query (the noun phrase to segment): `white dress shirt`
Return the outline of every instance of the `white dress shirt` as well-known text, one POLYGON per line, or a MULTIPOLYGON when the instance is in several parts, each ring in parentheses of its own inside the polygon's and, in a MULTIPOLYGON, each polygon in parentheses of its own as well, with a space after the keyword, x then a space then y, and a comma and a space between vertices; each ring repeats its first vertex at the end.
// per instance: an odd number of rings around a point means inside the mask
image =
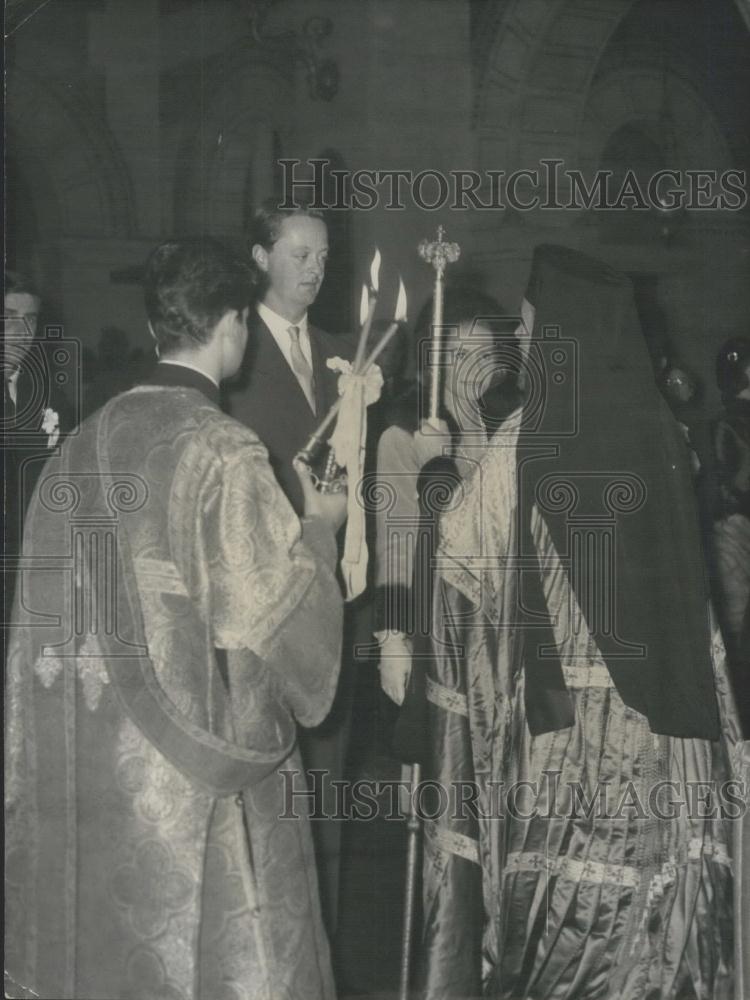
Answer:
POLYGON ((261 319, 267 326, 290 368, 299 382, 299 378, 292 365, 291 358, 291 337, 289 333, 289 326, 297 326, 299 330, 299 345, 303 355, 312 369, 312 353, 309 334, 307 313, 303 316, 299 322, 293 323, 278 314, 263 303, 257 303, 257 310, 261 319))

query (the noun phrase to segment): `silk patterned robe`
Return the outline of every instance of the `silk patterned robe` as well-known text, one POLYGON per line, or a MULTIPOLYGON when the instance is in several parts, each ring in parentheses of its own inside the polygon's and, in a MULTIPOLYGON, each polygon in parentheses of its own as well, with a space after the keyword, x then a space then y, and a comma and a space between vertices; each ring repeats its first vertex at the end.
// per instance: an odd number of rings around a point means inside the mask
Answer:
POLYGON ((568 1000, 731 999, 746 956, 738 884, 733 908, 733 874, 739 876, 744 822, 742 744, 721 641, 715 631, 712 658, 722 721, 722 740, 681 739, 653 734, 645 717, 623 704, 578 606, 561 559, 539 514, 534 512, 532 530, 566 685, 575 709, 574 726, 536 736, 530 734, 524 712, 524 659, 519 639, 517 577, 513 569, 517 499, 514 443, 521 411, 507 423, 467 483, 464 502, 443 519, 435 576, 432 649, 424 685, 431 750, 423 775, 448 790, 449 806, 425 823, 423 900, 424 920, 419 980, 425 997, 568 1000), (700 808, 689 797, 691 788, 729 789, 735 797, 734 809, 700 808), (661 782, 668 794, 657 801, 650 797, 661 782), (572 786, 581 789, 581 802, 571 798, 572 786))
POLYGON ((117 397, 91 418, 43 472, 28 515, 16 613, 8 664, 6 729, 6 989, 9 995, 186 1000, 317 1000, 334 996, 328 946, 322 926, 308 819, 279 818, 291 811, 281 770, 299 770, 294 723, 319 724, 330 706, 337 682, 342 613, 333 534, 318 520, 298 521, 276 483, 258 437, 225 416, 195 388, 141 387, 117 397))

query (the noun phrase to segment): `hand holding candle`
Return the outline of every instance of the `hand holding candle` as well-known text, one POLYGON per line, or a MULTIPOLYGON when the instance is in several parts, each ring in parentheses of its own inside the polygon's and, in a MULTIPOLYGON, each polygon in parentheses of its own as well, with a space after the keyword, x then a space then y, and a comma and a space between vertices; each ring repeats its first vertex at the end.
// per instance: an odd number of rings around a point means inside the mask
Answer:
MULTIPOLYGON (((360 311, 360 317, 362 324, 357 352, 352 368, 352 375, 365 375, 398 330, 399 323, 407 321, 407 298, 403 281, 399 277, 399 287, 394 320, 373 350, 363 362, 364 354, 377 299, 376 294, 368 294, 366 286, 363 286, 360 311)), ((309 464, 312 457, 322 443, 325 434, 340 409, 342 396, 329 409, 325 417, 305 446, 298 454, 299 458, 309 464)), ((377 292, 381 254, 376 250, 371 266, 371 292, 377 292)))

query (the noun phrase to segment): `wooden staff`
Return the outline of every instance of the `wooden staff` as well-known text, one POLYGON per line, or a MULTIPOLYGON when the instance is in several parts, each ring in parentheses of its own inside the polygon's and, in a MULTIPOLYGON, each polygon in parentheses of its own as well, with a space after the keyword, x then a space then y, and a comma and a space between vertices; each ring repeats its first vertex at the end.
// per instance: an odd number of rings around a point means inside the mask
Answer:
MULTIPOLYGON (((459 244, 446 242, 444 227, 438 226, 437 241, 422 240, 418 248, 420 256, 435 268, 435 279, 431 339, 431 372, 429 402, 429 416, 434 422, 438 419, 440 408, 440 383, 443 325, 444 274, 447 264, 457 261, 460 255, 459 244)), ((410 801, 411 807, 407 823, 408 839, 402 943, 401 971, 399 1000, 408 1000, 415 931, 416 890, 418 879, 419 851, 421 826, 414 805, 421 778, 421 765, 416 762, 411 765, 410 779, 411 789, 410 801)))

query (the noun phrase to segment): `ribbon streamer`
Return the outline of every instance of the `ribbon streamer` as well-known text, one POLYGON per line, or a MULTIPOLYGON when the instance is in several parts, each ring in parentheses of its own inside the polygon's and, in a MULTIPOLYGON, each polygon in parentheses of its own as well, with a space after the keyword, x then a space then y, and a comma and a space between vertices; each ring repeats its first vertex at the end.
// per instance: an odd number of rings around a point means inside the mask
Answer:
MULTIPOLYGON (((327 367, 341 373, 338 384, 340 399, 336 426, 328 442, 334 452, 336 463, 346 469, 350 487, 361 483, 363 475, 367 426, 366 409, 380 398, 383 382, 382 372, 377 365, 371 365, 365 373, 354 374, 350 363, 337 358, 327 360, 327 367)), ((349 602, 362 593, 366 585, 368 552, 365 535, 365 513, 357 488, 349 488, 347 500, 347 523, 341 569, 346 588, 346 598, 349 602)))

